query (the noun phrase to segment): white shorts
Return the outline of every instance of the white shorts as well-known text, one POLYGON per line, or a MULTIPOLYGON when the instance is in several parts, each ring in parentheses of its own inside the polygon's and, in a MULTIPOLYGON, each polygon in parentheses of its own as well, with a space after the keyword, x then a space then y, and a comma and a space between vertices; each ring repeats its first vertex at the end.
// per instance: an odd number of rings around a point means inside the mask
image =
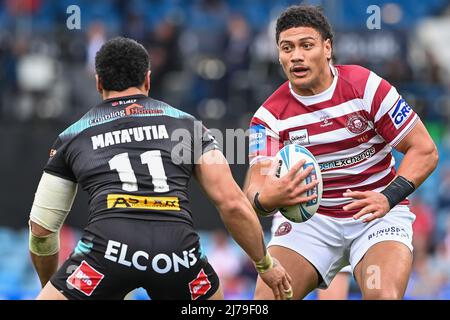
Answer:
POLYGON ((305 258, 315 267, 322 277, 323 281, 318 288, 327 288, 337 273, 346 266, 350 264, 352 272, 370 247, 380 242, 388 240, 402 242, 413 252, 412 239, 412 225, 416 217, 405 205, 398 205, 382 218, 376 219, 368 223, 361 222, 365 217, 358 220, 351 218, 335 218, 316 213, 309 221, 301 223, 290 222, 279 213, 275 214, 272 226, 272 239, 267 246, 280 246, 288 248, 298 253, 305 258))
POLYGON ((341 273, 348 273, 352 274, 352 270, 351 265, 348 265, 344 267, 338 272, 341 273))

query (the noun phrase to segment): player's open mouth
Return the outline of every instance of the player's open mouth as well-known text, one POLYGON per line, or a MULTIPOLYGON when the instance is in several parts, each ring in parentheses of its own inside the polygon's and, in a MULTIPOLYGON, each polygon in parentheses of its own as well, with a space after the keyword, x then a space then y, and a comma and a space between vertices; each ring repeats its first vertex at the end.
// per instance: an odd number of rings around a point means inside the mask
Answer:
POLYGON ((291 68, 291 72, 294 76, 299 77, 305 77, 307 74, 309 70, 309 68, 308 67, 300 66, 294 66, 292 67, 291 68))

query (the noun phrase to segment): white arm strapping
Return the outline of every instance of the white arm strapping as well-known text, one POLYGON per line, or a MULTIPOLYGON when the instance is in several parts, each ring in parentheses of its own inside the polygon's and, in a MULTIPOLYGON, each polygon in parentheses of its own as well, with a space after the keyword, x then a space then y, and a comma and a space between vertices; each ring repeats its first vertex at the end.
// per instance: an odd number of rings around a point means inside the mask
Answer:
POLYGON ((59 232, 72 206, 77 190, 77 184, 71 181, 44 172, 38 186, 30 215, 30 220, 38 224, 48 230, 54 232, 59 232))

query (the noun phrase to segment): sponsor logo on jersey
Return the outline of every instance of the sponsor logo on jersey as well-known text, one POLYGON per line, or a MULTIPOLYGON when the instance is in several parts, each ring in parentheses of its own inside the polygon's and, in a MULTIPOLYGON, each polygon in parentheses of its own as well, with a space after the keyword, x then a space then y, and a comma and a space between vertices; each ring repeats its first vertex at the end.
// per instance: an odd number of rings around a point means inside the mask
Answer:
POLYGON ((292 229, 292 225, 288 222, 282 222, 278 227, 275 233, 275 236, 282 236, 288 234, 292 229))
POLYGON ((290 132, 289 133, 289 139, 290 143, 295 144, 303 145, 311 143, 309 141, 309 135, 307 129, 300 129, 302 130, 298 130, 290 132))
POLYGON ((107 209, 118 208, 145 209, 154 210, 180 211, 179 198, 177 197, 160 197, 142 196, 138 196, 123 194, 108 194, 107 199, 107 209))
POLYGON ((391 120, 393 123, 396 129, 399 129, 406 121, 410 116, 412 114, 412 110, 411 108, 403 98, 397 102, 397 103, 393 111, 389 113, 391 120))
POLYGON ((409 236, 405 229, 401 227, 392 226, 390 227, 386 227, 378 230, 368 235, 368 240, 380 238, 380 237, 393 236, 410 239, 409 238, 409 236))
POLYGON ((96 118, 89 120, 89 125, 99 124, 99 123, 117 118, 124 117, 126 116, 126 114, 124 110, 117 110, 110 113, 103 115, 102 115, 97 118, 96 118))
POLYGON ((83 260, 80 266, 70 275, 66 281, 67 284, 81 292, 87 296, 91 296, 91 295, 97 287, 104 277, 104 275, 96 270, 85 261, 83 260))
POLYGON ((155 125, 149 126, 137 127, 126 129, 108 132, 91 137, 92 145, 94 150, 101 148, 107 147, 113 145, 134 142, 140 142, 146 140, 168 139, 169 137, 167 130, 165 125, 155 125))
POLYGON ((145 114, 150 114, 155 115, 162 114, 165 112, 161 109, 147 109, 142 106, 138 104, 135 103, 131 105, 126 107, 125 110, 126 115, 130 115, 145 114))
POLYGON ((354 115, 349 116, 347 120, 347 126, 348 131, 354 134, 360 134, 364 132, 367 129, 368 125, 368 121, 363 116, 358 114, 354 114, 354 115))
POLYGON ((328 162, 320 163, 319 164, 321 170, 327 170, 349 166, 363 161, 367 159, 372 157, 375 153, 375 149, 376 148, 372 147, 354 156, 344 159, 340 159, 328 162))
POLYGON ((128 245, 114 240, 109 240, 107 246, 104 256, 104 258, 113 262, 123 265, 127 267, 134 268, 140 271, 147 271, 148 267, 151 267, 154 272, 161 274, 165 274, 169 272, 179 273, 181 267, 188 269, 196 264, 198 260, 195 253, 196 249, 195 247, 187 250, 183 250, 181 254, 182 256, 173 252, 171 253, 159 253, 153 254, 153 257, 146 251, 139 250, 134 252, 130 250, 128 245))
MULTIPOLYGON (((89 120, 89 125, 93 125, 118 118, 133 115, 159 115, 164 114, 164 110, 156 108, 147 109, 141 105, 134 103, 121 110, 115 110, 107 114, 101 115, 99 117, 89 120)), ((127 104, 131 102, 131 100, 127 100, 126 102, 118 101, 120 102, 113 102, 113 106, 115 106, 114 103, 121 104, 127 104)), ((135 99, 131 99, 135 101, 135 99)))
POLYGON ((191 300, 195 300, 204 295, 210 290, 212 286, 206 274, 202 268, 201 270, 197 276, 193 281, 189 282, 189 288, 191 295, 191 300))
POLYGON ((130 99, 126 100, 121 100, 112 102, 111 104, 114 108, 116 106, 123 105, 133 103, 137 101, 137 99, 130 99))
POLYGON ((266 129, 263 125, 257 124, 259 125, 255 125, 251 126, 250 130, 249 139, 249 151, 250 155, 255 155, 259 153, 257 152, 264 151, 266 148, 266 142, 267 140, 266 129))
POLYGON ((322 114, 320 117, 320 119, 322 123, 320 126, 320 127, 324 128, 322 127, 326 127, 332 125, 333 125, 333 121, 330 121, 330 116, 326 114, 322 114))

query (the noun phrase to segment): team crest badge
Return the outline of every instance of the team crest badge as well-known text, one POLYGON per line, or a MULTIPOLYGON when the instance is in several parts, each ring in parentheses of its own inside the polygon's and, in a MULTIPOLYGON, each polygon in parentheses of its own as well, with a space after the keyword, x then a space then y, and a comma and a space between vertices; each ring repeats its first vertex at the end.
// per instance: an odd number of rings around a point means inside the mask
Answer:
POLYGON ((367 129, 368 125, 368 121, 362 116, 358 114, 356 114, 349 117, 348 118, 347 123, 347 127, 348 131, 354 134, 360 134, 364 132, 367 129))
POLYGON ((284 222, 280 224, 275 233, 275 236, 282 236, 288 234, 292 229, 292 225, 288 222, 284 222))

